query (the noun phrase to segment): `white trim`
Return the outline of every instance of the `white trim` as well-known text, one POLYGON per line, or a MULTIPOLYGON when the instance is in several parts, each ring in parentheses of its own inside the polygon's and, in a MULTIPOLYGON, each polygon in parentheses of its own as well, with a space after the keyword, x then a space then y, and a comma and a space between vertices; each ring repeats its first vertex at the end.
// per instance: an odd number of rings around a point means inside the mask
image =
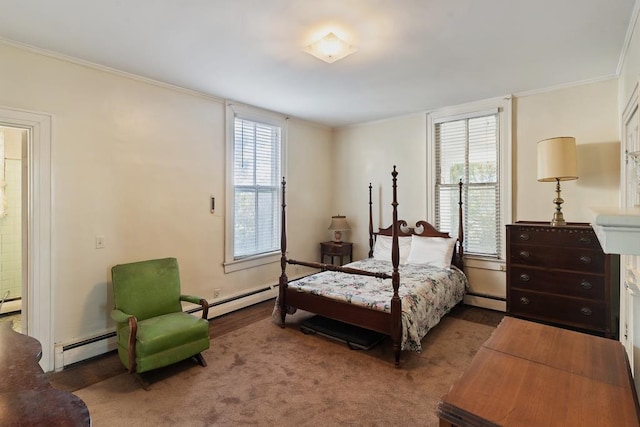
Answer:
POLYGON ((213 101, 224 103, 225 99, 203 92, 186 88, 169 83, 127 72, 106 66, 48 50, 30 45, 9 40, 0 37, 0 43, 16 48, 29 51, 38 54, 62 61, 104 72, 116 75, 140 82, 164 88, 213 101))
POLYGON ((276 263, 280 261, 281 255, 280 253, 272 253, 268 254, 262 254, 257 256, 244 258, 244 259, 228 261, 223 264, 225 273, 229 273, 272 263, 276 263))
POLYGON ((239 117, 280 127, 281 133, 281 175, 286 177, 287 128, 288 118, 280 114, 235 102, 230 101, 225 104, 226 138, 226 171, 225 230, 225 254, 223 266, 225 274, 280 261, 280 255, 276 252, 254 256, 236 260, 233 254, 234 228, 234 198, 233 175, 234 149, 234 119, 239 117))
MULTIPOLYGON (((428 221, 433 222, 435 218, 435 194, 434 190, 436 177, 435 160, 434 125, 452 118, 462 117, 466 118, 486 112, 490 114, 498 111, 500 139, 500 165, 501 177, 500 181, 501 219, 501 230, 505 229, 506 224, 511 223, 512 217, 512 96, 503 96, 461 105, 442 108, 427 114, 427 200, 427 209, 428 221)), ((506 256, 505 232, 502 233, 503 240, 500 244, 499 260, 504 260, 506 256)))
POLYGON ((640 13, 640 2, 636 0, 634 6, 631 16, 629 26, 627 30, 624 42, 620 55, 616 71, 617 76, 621 75, 627 55, 630 44, 633 37, 640 13))
POLYGON ((38 339, 42 347, 42 356, 40 364, 45 372, 53 370, 54 364, 53 326, 52 305, 52 268, 51 257, 52 235, 52 196, 51 157, 53 119, 51 115, 21 110, 0 106, 0 124, 28 129, 30 133, 28 152, 28 191, 27 228, 28 232, 27 243, 27 291, 23 293, 23 311, 26 306, 26 327, 22 328, 28 335, 38 339))

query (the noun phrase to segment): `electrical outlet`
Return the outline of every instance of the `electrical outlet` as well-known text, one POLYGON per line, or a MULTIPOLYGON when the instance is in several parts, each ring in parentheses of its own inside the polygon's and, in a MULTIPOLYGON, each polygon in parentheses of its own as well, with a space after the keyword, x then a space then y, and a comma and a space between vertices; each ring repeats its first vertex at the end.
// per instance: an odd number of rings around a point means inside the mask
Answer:
POLYGON ((96 236, 95 241, 95 247, 96 249, 100 249, 105 248, 105 241, 104 236, 96 236))
POLYGON ((220 289, 214 289, 213 293, 213 297, 216 298, 218 298, 220 293, 220 289))

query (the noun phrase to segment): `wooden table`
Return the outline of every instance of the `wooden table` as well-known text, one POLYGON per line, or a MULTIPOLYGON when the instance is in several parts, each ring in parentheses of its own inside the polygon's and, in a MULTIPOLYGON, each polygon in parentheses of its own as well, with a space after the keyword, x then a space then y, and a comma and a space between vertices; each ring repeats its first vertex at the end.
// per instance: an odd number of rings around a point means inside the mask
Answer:
POLYGON ((640 426, 637 396, 624 349, 620 342, 510 317, 505 317, 491 337, 483 344, 465 373, 441 400, 437 409, 441 426, 640 426))
POLYGON ((329 241, 320 243, 320 250, 321 254, 320 258, 320 262, 323 263, 326 256, 330 257, 331 264, 334 264, 334 258, 338 256, 340 261, 339 264, 340 266, 344 265, 344 258, 349 256, 349 262, 353 261, 352 251, 353 253, 353 244, 350 242, 337 242, 329 241))
POLYGON ((74 426, 90 426, 91 422, 88 408, 80 398, 71 393, 53 388, 46 377, 38 362, 41 356, 41 345, 36 339, 13 331, 11 327, 12 322, 1 322, 0 327, 0 426, 33 426, 37 425, 74 426))

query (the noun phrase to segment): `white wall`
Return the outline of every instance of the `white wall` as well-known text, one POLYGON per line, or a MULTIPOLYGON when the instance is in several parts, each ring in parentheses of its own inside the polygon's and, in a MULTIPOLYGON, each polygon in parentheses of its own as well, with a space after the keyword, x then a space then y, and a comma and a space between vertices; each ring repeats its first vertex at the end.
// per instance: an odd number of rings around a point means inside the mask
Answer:
MULTIPOLYGON (((621 334, 620 338, 627 351, 636 386, 636 391, 640 389, 640 294, 638 287, 640 283, 640 256, 621 254, 621 297, 620 308, 621 334)), ((635 14, 635 30, 630 40, 621 72, 619 94, 620 127, 623 131, 623 117, 625 113, 631 114, 632 108, 627 112, 625 110, 632 96, 634 89, 638 90, 637 86, 640 81, 640 38, 639 17, 635 14)), ((636 150, 640 143, 637 139, 637 129, 634 137, 626 141, 627 146, 622 149, 636 150)), ((623 178, 621 183, 623 188, 636 184, 634 182, 623 178)), ((632 206, 633 201, 627 199, 623 207, 628 208, 632 206)), ((620 158, 621 163, 625 161, 624 154, 621 149, 620 158)), ((637 3, 636 8, 640 7, 640 3, 637 3)), ((637 104, 637 94, 634 102, 637 104)), ((636 111, 636 125, 638 119, 636 111)))
MULTIPOLYGON (((631 36, 629 45, 626 51, 622 69, 620 75, 620 102, 621 106, 620 111, 623 109, 640 77, 640 17, 637 12, 634 17, 635 21, 630 25, 634 30, 631 36)), ((636 2, 636 9, 640 8, 640 3, 636 2)))
MULTIPOLYGON (((115 264, 159 257, 177 257, 180 265, 183 292, 213 300, 213 289, 221 289, 218 300, 264 285, 276 285, 280 272, 279 263, 224 275, 225 149, 224 104, 221 100, 81 65, 0 43, 0 105, 31 111, 46 112, 54 116, 52 156, 53 237, 52 244, 52 280, 54 339, 56 343, 74 342, 114 328, 109 316, 113 301, 110 283, 110 268, 115 264), (104 236, 106 248, 95 249, 95 236, 104 236), (210 195, 216 196, 216 214, 209 212, 210 195)), ((315 259, 318 255, 317 243, 325 238, 326 223, 331 215, 331 166, 332 133, 330 129, 294 119, 289 119, 288 181, 289 185, 289 247, 304 257, 315 259)))

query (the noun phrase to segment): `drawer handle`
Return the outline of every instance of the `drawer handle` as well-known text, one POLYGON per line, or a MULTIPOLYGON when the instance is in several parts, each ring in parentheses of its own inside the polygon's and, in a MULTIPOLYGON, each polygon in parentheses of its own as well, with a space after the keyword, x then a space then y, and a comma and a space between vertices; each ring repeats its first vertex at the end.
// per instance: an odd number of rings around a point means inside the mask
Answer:
POLYGON ((580 285, 583 289, 588 290, 592 289, 592 284, 589 282, 585 280, 582 280, 580 284, 580 285))
POLYGON ((519 236, 520 240, 524 241, 528 241, 530 238, 529 234, 525 233, 521 233, 519 236))
POLYGON ((579 240, 580 243, 586 245, 590 244, 591 243, 591 239, 588 237, 581 237, 579 240))
POLYGON ((526 305, 530 304, 530 300, 529 299, 525 297, 521 297, 520 300, 521 303, 525 305, 526 305))
POLYGON ((530 252, 528 251, 520 251, 520 254, 519 252, 520 257, 525 258, 529 258, 530 256, 530 252))
POLYGON ((579 259, 583 264, 587 264, 591 263, 591 257, 584 255, 579 258, 579 259))
POLYGON ((585 316, 590 316, 592 315, 592 311, 591 309, 587 307, 584 307, 580 309, 581 314, 585 316))
POLYGON ((530 276, 527 274, 524 273, 519 276, 519 277, 522 282, 529 282, 530 280, 530 276))

